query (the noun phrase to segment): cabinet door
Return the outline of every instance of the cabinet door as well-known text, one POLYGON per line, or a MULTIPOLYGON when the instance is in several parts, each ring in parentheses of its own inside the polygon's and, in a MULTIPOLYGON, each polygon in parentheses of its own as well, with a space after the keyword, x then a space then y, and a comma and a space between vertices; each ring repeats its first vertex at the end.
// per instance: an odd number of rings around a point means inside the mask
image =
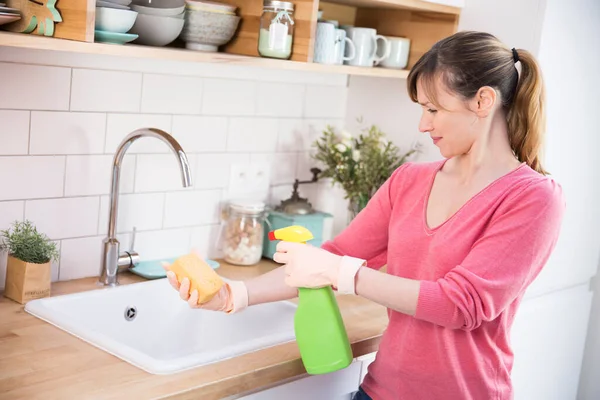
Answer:
POLYGON ((511 339, 515 358, 512 376, 515 393, 515 400, 572 400, 576 399, 592 297, 587 285, 581 285, 524 301, 516 316, 511 335, 511 339))
POLYGON ((324 375, 307 376, 298 380, 245 396, 240 399, 244 400, 349 400, 352 393, 358 390, 360 373, 361 373, 361 362, 356 361, 343 370, 324 375))

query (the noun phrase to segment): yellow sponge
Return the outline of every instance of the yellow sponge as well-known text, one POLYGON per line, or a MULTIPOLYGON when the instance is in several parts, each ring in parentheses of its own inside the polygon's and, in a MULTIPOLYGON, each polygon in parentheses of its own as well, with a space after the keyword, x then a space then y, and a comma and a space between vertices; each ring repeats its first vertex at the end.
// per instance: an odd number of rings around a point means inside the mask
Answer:
POLYGON ((194 289, 198 291, 198 303, 202 304, 210 301, 221 288, 223 286, 223 282, 219 275, 203 260, 193 253, 177 258, 171 265, 169 269, 175 273, 180 283, 186 276, 190 281, 190 294, 194 289))

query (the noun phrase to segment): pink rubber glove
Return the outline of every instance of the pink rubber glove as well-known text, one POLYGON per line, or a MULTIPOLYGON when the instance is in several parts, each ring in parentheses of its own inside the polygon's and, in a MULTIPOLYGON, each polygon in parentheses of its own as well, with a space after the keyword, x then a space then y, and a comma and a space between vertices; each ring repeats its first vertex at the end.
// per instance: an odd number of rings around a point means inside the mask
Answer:
POLYGON ((246 287, 244 283, 240 281, 225 282, 219 291, 212 299, 205 303, 201 304, 198 303, 198 292, 194 289, 190 294, 190 281, 186 276, 181 283, 177 279, 176 274, 168 269, 170 264, 163 262, 162 265, 166 272, 168 281, 173 288, 179 292, 181 299, 186 301, 191 308, 196 308, 214 311, 224 312, 230 314, 241 311, 248 307, 248 295, 246 287))
POLYGON ((285 264, 286 275, 285 283, 292 287, 317 288, 332 286, 341 293, 350 294, 355 294, 355 277, 359 268, 365 264, 364 260, 346 256, 340 256, 329 252, 323 249, 306 244, 281 241, 277 246, 273 260, 279 263, 285 264))

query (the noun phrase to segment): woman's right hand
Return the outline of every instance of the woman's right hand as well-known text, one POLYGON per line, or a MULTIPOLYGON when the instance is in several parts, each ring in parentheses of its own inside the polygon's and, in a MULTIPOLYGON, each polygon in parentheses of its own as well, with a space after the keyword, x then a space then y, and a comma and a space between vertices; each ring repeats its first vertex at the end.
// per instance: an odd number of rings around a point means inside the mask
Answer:
POLYGON ((170 271, 170 264, 163 262, 162 266, 168 272, 166 273, 168 281, 173 288, 178 291, 181 299, 187 302, 190 307, 204 309, 214 311, 231 312, 233 305, 230 286, 226 283, 223 284, 221 288, 212 299, 205 303, 201 304, 198 303, 198 292, 194 289, 190 294, 190 282, 187 277, 183 278, 182 282, 179 282, 174 272, 170 271))

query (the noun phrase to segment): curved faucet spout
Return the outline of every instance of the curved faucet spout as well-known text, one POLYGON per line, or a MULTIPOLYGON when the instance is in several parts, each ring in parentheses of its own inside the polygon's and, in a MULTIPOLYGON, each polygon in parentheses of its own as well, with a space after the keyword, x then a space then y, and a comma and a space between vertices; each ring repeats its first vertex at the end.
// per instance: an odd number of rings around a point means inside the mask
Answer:
POLYGON ((118 267, 122 264, 132 263, 132 254, 128 252, 122 256, 119 252, 119 243, 116 237, 116 223, 118 215, 118 205, 120 178, 122 164, 124 156, 131 144, 141 137, 152 137, 163 141, 173 152, 177 158, 178 163, 180 167, 183 187, 188 187, 192 185, 190 167, 186 154, 178 142, 169 134, 161 130, 154 128, 142 128, 132 132, 124 138, 118 147, 113 160, 112 171, 112 179, 110 197, 110 206, 108 228, 108 235, 104 242, 104 249, 102 267, 100 277, 100 282, 105 285, 115 286, 118 284, 117 279, 117 275, 118 267))

